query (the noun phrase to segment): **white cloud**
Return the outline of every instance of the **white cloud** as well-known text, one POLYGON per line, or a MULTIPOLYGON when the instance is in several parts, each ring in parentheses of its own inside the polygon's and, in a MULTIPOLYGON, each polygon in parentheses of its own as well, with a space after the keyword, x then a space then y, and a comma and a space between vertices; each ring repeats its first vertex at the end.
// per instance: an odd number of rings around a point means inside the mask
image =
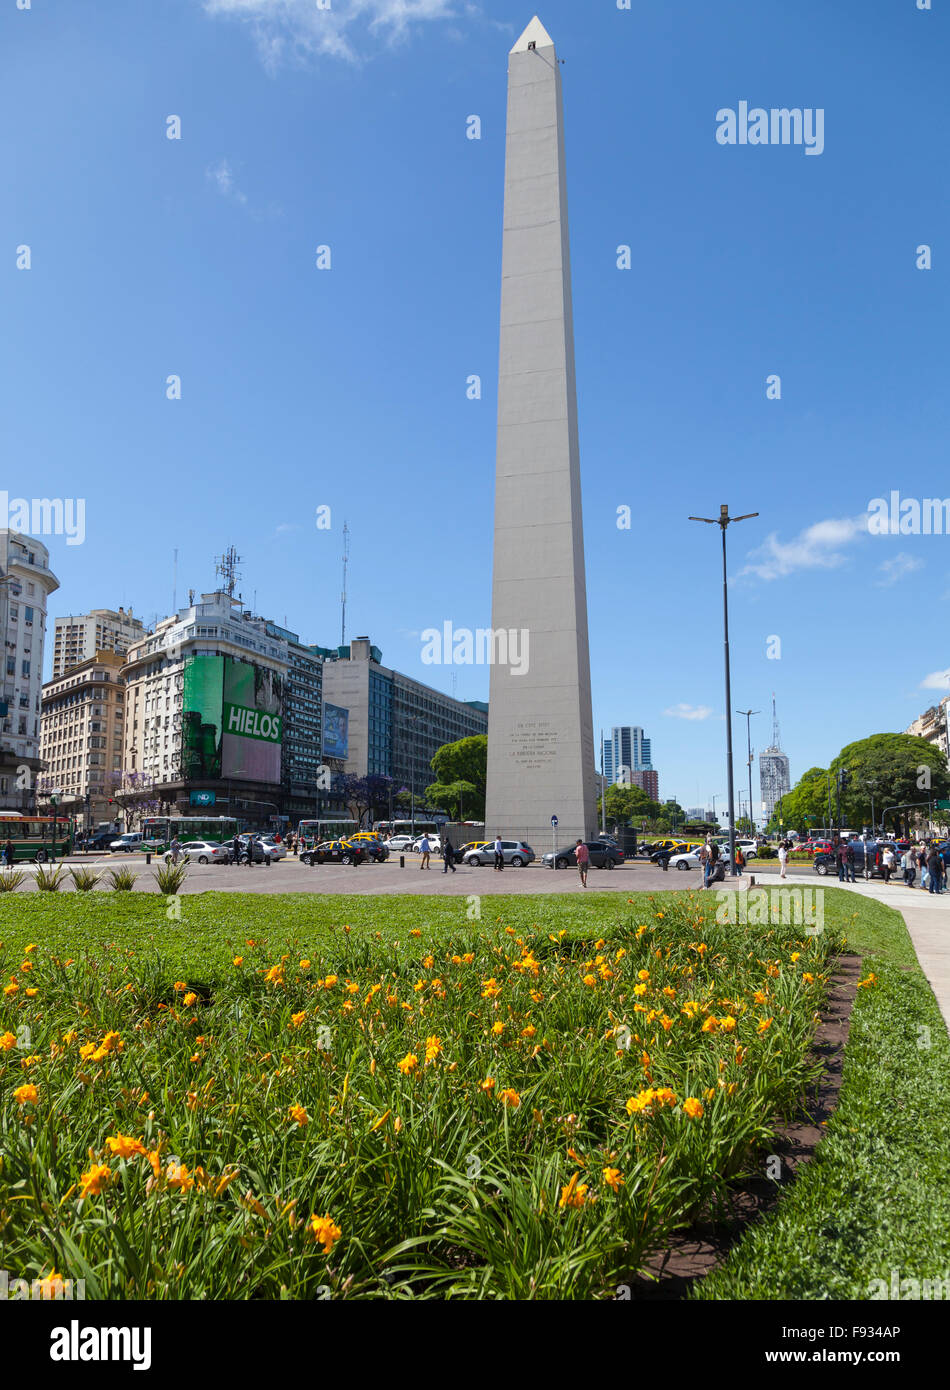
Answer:
POLYGON ((801 531, 798 536, 787 542, 780 541, 776 532, 771 533, 759 547, 749 553, 746 564, 737 574, 736 579, 752 574, 764 580, 773 580, 803 569, 839 567, 845 560, 844 548, 862 535, 868 534, 868 518, 866 513, 853 518, 830 519, 817 522, 801 531))
POLYGON ((875 582, 879 586, 890 586, 896 583, 905 575, 923 567, 923 561, 900 551, 896 556, 884 562, 879 566, 879 570, 883 577, 875 582))
POLYGON ((685 703, 680 703, 663 711, 664 716, 688 720, 705 720, 713 714, 712 708, 704 705, 695 706, 685 703))
POLYGON ((247 196, 236 186, 233 170, 228 159, 223 158, 216 164, 206 169, 206 175, 216 186, 221 195, 243 205, 247 205, 247 196))
POLYGON ((945 670, 932 673, 926 676, 920 683, 920 689, 932 689, 945 690, 950 689, 950 670, 945 670))
MULTIPOLYGON (((369 38, 390 46, 406 39, 412 26, 422 22, 457 18, 452 0, 330 0, 329 8, 319 8, 316 0, 200 0, 208 15, 234 18, 250 25, 262 60, 268 71, 273 72, 284 62, 300 60, 316 56, 330 56, 356 62, 360 56, 353 44, 369 38)), ((466 6, 466 11, 471 15, 473 6, 466 6)))

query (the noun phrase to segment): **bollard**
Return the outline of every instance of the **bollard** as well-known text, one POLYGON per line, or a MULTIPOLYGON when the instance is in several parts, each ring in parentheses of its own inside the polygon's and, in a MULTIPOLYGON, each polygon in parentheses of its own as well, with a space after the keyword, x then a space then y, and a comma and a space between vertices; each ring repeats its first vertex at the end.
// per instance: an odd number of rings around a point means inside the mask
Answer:
POLYGON ((272 860, 270 854, 265 854, 264 861, 267 867, 270 867, 272 860))
POLYGON ((151 862, 151 853, 147 851, 145 860, 147 867, 151 862))
POLYGON ((404 854, 400 854, 399 859, 400 864, 400 868, 405 868, 405 858, 404 854))
POLYGON ((755 886, 756 880, 754 874, 750 874, 749 883, 750 888, 755 886))

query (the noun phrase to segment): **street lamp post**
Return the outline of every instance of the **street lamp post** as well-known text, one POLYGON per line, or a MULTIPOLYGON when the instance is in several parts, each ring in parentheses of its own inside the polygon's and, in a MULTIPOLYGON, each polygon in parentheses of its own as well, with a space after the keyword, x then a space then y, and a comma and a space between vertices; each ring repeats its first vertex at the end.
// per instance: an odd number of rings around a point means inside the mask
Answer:
POLYGON ((744 514, 738 517, 729 517, 728 504, 721 504, 719 517, 714 519, 689 516, 688 520, 720 525, 721 530, 723 593, 724 635, 725 698, 727 733, 727 763, 730 830, 730 860, 732 876, 737 876, 738 870, 735 861, 735 813, 732 726, 731 721, 731 682, 728 619, 728 596, 726 532, 729 524, 756 517, 758 513, 744 514))
POLYGON ((751 717, 761 711, 749 710, 745 711, 737 710, 740 715, 744 715, 747 719, 748 778, 750 831, 753 837, 755 836, 755 827, 752 815, 753 800, 752 795, 752 760, 751 737, 751 717))

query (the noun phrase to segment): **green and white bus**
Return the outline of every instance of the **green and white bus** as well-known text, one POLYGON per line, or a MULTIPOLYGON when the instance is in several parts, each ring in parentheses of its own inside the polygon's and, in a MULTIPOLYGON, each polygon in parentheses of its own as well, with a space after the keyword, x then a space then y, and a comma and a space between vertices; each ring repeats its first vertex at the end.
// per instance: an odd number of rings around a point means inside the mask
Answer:
MULTIPOLYGON (((70 854, 73 848, 75 833, 75 821, 68 817, 24 816, 18 812, 0 812, 0 852, 4 851, 8 841, 12 843, 14 860, 28 860, 40 863, 70 854)), ((7 860, 0 854, 3 864, 7 860)))
POLYGON ((144 818, 141 827, 142 839, 138 847, 142 852, 163 853, 170 848, 172 841, 177 838, 180 843, 188 841, 203 840, 221 844, 232 839, 242 828, 235 817, 208 817, 157 816, 144 818))
POLYGON ((302 841, 309 847, 330 840, 340 840, 348 838, 360 829, 359 823, 354 819, 340 818, 330 818, 326 819, 305 819, 300 821, 297 828, 298 839, 302 841))

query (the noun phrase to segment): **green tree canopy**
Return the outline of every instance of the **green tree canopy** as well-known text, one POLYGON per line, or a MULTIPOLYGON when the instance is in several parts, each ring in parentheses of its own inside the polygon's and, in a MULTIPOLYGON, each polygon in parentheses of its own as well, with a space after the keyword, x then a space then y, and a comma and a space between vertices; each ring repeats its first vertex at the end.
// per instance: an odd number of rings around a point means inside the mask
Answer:
MULTIPOLYGON (((463 808, 467 819, 484 819, 487 774, 487 735, 465 737, 454 743, 443 745, 431 759, 431 766, 436 775, 435 787, 450 788, 459 783, 464 783, 472 789, 463 793, 463 808)), ((432 800, 431 789, 427 789, 428 799, 432 800)))

